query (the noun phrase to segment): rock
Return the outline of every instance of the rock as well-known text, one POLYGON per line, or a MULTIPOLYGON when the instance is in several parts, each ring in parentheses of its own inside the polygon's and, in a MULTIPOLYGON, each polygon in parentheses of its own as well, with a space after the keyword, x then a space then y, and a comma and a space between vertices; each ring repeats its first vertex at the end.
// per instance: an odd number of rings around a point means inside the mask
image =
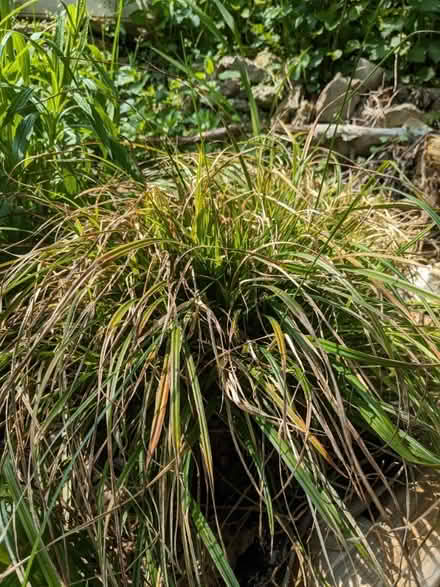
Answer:
POLYGON ((278 107, 275 113, 274 118, 276 121, 280 121, 287 124, 291 123, 297 115, 300 108, 302 95, 302 89, 299 87, 295 87, 287 96, 281 103, 278 107))
POLYGON ((425 88, 402 85, 399 88, 394 100, 396 104, 410 103, 416 106, 423 111, 440 112, 440 88, 425 88))
POLYGON ((222 95, 228 98, 232 98, 236 97, 240 94, 241 90, 241 82, 240 78, 234 78, 230 79, 226 79, 219 82, 219 90, 222 95))
POLYGON ((434 113, 440 113, 440 95, 431 105, 431 112, 434 113))
POLYGON ((435 263, 416 267, 410 271, 409 281, 415 286, 428 291, 437 295, 440 295, 440 263, 435 263))
POLYGON ((246 71, 251 84, 257 84, 262 82, 266 75, 265 70, 257 66, 249 59, 237 56, 234 57, 230 56, 224 56, 219 62, 216 69, 216 73, 217 77, 225 71, 235 71, 240 72, 242 67, 246 71))
POLYGON ((356 93, 362 83, 359 79, 350 80, 338 73, 327 85, 320 94, 316 104, 316 110, 319 118, 319 122, 331 122, 337 119, 350 119, 354 110, 359 102, 359 97, 356 93))
POLYGON ((362 91, 373 91, 380 87, 383 81, 385 72, 382 68, 364 58, 360 58, 358 64, 352 78, 359 79, 362 83, 361 88, 362 91))
POLYGON ((257 54, 256 58, 254 59, 254 63, 258 68, 262 69, 266 72, 275 69, 279 69, 281 62, 280 58, 273 54, 266 49, 257 54))
POLYGON ((440 88, 423 88, 423 92, 427 99, 429 99, 429 108, 431 113, 440 113, 440 88))
POLYGON ((389 107, 384 110, 382 119, 378 119, 378 125, 385 128, 402 127, 406 124, 407 121, 411 119, 419 120, 423 124, 424 114, 417 107, 409 103, 405 103, 403 104, 389 107))
POLYGON ((247 100, 243 98, 235 98, 231 99, 231 103, 234 109, 238 112, 245 113, 249 113, 249 104, 247 100))
POLYGON ((279 101, 280 97, 279 91, 275 86, 266 84, 259 84, 253 88, 252 92, 256 103, 261 109, 269 111, 279 101))
POLYGON ((299 126, 307 125, 313 121, 315 114, 315 106, 309 101, 305 99, 301 100, 299 108, 293 122, 294 125, 299 126))
MULTIPOLYGON (((367 536, 368 545, 379 564, 376 570, 369 566, 352 543, 345 551, 333 537, 322 528, 328 557, 328 561, 324 558, 321 540, 312 537, 310 544, 315 569, 319 569, 324 583, 336 587, 360 587, 383 586, 414 587, 422 585, 426 587, 437 587, 440 579, 440 523, 438 513, 438 505, 440 497, 440 478, 438 472, 421 471, 407 486, 405 482, 394 491, 395 501, 389 496, 382 500, 385 516, 374 523, 360 516, 357 521, 362 533, 367 536), (327 565, 330 561, 331 572, 327 565)), ((306 584, 317 584, 312 582, 306 584)))

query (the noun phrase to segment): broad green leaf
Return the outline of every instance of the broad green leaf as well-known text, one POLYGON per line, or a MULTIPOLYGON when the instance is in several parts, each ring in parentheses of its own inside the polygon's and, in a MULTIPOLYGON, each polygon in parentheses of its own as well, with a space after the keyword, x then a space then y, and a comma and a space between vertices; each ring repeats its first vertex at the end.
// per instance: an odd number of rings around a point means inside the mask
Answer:
POLYGON ((23 35, 19 33, 14 33, 13 39, 13 43, 16 54, 15 60, 17 64, 17 68, 22 76, 23 84, 28 87, 30 81, 31 65, 31 61, 29 53, 30 51, 30 46, 26 43, 23 35))
POLYGON ((17 128, 15 137, 12 146, 12 156, 18 164, 25 156, 29 143, 31 134, 34 128, 35 123, 39 117, 39 113, 33 112, 24 117, 19 124, 17 128))
POLYGON ((199 17, 204 26, 213 36, 217 41, 221 43, 224 39, 217 27, 214 21, 202 10, 199 7, 193 0, 182 0, 187 4, 191 7, 191 8, 199 17))
POLYGON ((241 45, 240 34, 238 33, 235 21, 232 15, 227 9, 223 3, 219 0, 213 0, 221 14, 226 24, 233 34, 235 40, 239 48, 241 45))
POLYGON ((215 69, 214 63, 212 59, 209 57, 205 57, 204 63, 205 73, 210 76, 211 75, 214 73, 215 69))
POLYGON ((428 53, 431 58, 434 62, 435 64, 439 64, 440 62, 440 44, 437 38, 435 42, 433 38, 428 49, 428 53))
POLYGON ((12 119, 16 114, 20 114, 23 110, 28 109, 30 105, 34 109, 32 101, 30 99, 34 91, 32 88, 25 88, 19 92, 13 102, 9 106, 7 113, 7 119, 12 119))

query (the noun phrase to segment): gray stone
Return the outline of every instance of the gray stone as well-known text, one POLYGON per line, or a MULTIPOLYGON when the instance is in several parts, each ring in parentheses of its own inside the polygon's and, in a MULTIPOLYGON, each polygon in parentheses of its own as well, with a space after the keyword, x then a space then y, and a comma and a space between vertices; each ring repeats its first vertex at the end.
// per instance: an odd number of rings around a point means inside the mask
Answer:
POLYGON ((401 85, 395 97, 395 103, 399 104, 408 103, 413 104, 425 112, 440 112, 440 88, 414 87, 405 85, 401 85))
POLYGON ((379 88, 383 81, 385 72, 382 68, 364 58, 360 58, 358 64, 352 77, 359 80, 362 82, 361 91, 373 91, 379 88))
MULTIPOLYGON (((414 286, 440 296, 440 263, 436 263, 417 267, 410 272, 409 280, 414 286)), ((417 297, 415 293, 413 297, 417 297)))
POLYGON ((349 509, 359 528, 359 535, 365 537, 363 541, 365 549, 367 544, 377 563, 374 567, 356 548, 359 542, 354 540, 343 548, 332 532, 326 528, 324 523, 320 521, 320 537, 315 530, 308 542, 312 562, 304 567, 304 584, 317 585, 310 570, 314 569, 320 576, 323 584, 339 587, 370 587, 375 586, 422 587, 438 587, 440 577, 440 526, 438 512, 438 507, 440 496, 440 478, 438 472, 427 467, 409 478, 407 482, 392 488, 392 496, 385 492, 381 495, 380 504, 384 513, 373 522, 365 516, 356 513, 356 509, 368 509, 362 502, 351 505, 349 509))
POLYGON ((249 104, 247 100, 242 98, 234 98, 230 100, 233 107, 234 107, 237 112, 245 113, 249 113, 249 104))
POLYGON ((240 93, 241 89, 241 85, 240 78, 236 79, 229 79, 223 80, 219 82, 219 90, 221 94, 228 98, 232 98, 237 97, 240 93))
POLYGON ((359 80, 349 80, 338 73, 327 85, 320 94, 316 104, 316 109, 319 118, 319 122, 331 122, 337 119, 345 120, 350 119, 359 101, 359 97, 356 92, 363 83, 359 80))
POLYGON ((378 124, 386 128, 401 127, 405 125, 409 119, 418 120, 422 123, 424 122, 424 113, 411 103, 407 103, 395 106, 391 106, 385 109, 383 115, 383 119, 378 121, 378 124))
POLYGON ((301 104, 302 92, 301 87, 295 87, 289 93, 285 99, 281 103, 278 107, 276 111, 274 116, 275 120, 280 121, 287 124, 291 123, 296 117, 301 104))
POLYGON ((429 108, 432 113, 439 113, 440 111, 440 88, 425 88, 423 89, 424 93, 429 97, 430 103, 429 108))
POLYGON ((216 74, 217 76, 226 71, 236 71, 240 72, 241 68, 247 73, 250 84, 257 84, 262 82, 266 75, 265 70, 257 66, 249 59, 237 56, 224 56, 219 62, 216 69, 216 74))
POLYGON ((266 72, 275 69, 279 69, 281 64, 281 59, 266 49, 257 54, 256 58, 254 60, 254 64, 258 67, 266 72))
POLYGON ((256 103, 261 109, 265 110, 269 110, 280 100, 279 92, 275 86, 271 85, 263 84, 259 84, 253 88, 252 92, 256 103))
POLYGON ((297 126, 301 126, 306 125, 312 122, 315 116, 315 106, 309 101, 304 99, 301 100, 299 108, 293 122, 293 124, 297 126))

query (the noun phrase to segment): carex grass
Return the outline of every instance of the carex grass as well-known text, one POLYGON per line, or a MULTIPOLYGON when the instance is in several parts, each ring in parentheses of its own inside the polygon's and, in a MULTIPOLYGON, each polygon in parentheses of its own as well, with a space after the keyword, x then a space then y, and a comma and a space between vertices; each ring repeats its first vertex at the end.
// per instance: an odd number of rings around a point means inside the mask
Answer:
POLYGON ((3 582, 38 585, 240 585, 250 579, 240 557, 252 543, 260 543, 267 562, 273 549, 279 552, 277 584, 292 584, 301 578, 299 562, 306 551, 307 530, 314 524, 331 530, 342 544, 353 543, 379 575, 384 574, 347 507, 349 495, 366 495, 380 509, 376 483, 386 483, 387 466, 440 465, 434 446, 439 442, 438 389, 438 295, 415 290, 404 276, 417 261, 417 225, 402 228, 401 208, 395 212, 373 179, 361 183, 356 172, 346 175, 333 160, 324 174, 319 151, 304 152, 295 140, 288 148, 268 137, 246 143, 237 151, 163 156, 158 170, 146 173, 144 182, 120 181, 97 186, 93 206, 61 206, 35 237, 38 245, 2 267, 0 339, 2 437, 1 558, 3 582), (430 320, 424 327, 416 317, 429 310, 430 320))

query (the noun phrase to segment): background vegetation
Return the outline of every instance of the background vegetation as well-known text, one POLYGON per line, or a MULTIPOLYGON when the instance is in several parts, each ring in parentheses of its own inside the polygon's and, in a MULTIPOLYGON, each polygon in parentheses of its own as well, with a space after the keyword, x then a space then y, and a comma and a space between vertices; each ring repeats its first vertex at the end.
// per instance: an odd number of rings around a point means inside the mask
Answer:
POLYGON ((312 91, 327 81, 337 71, 350 72, 360 55, 374 61, 383 60, 392 71, 392 61, 398 56, 400 60, 399 66, 404 73, 404 80, 429 81, 435 79, 435 69, 440 61, 440 50, 437 34, 440 17, 440 9, 436 1, 409 0, 405 2, 386 0, 375 2, 368 0, 350 0, 295 2, 279 0, 238 0, 224 2, 205 0, 200 2, 159 0, 151 2, 151 13, 147 18, 142 10, 134 17, 139 24, 145 23, 147 36, 154 27, 153 39, 157 43, 166 39, 170 51, 191 53, 200 50, 203 56, 208 50, 213 56, 231 52, 252 55, 265 47, 288 60, 293 78, 304 81, 312 91))

